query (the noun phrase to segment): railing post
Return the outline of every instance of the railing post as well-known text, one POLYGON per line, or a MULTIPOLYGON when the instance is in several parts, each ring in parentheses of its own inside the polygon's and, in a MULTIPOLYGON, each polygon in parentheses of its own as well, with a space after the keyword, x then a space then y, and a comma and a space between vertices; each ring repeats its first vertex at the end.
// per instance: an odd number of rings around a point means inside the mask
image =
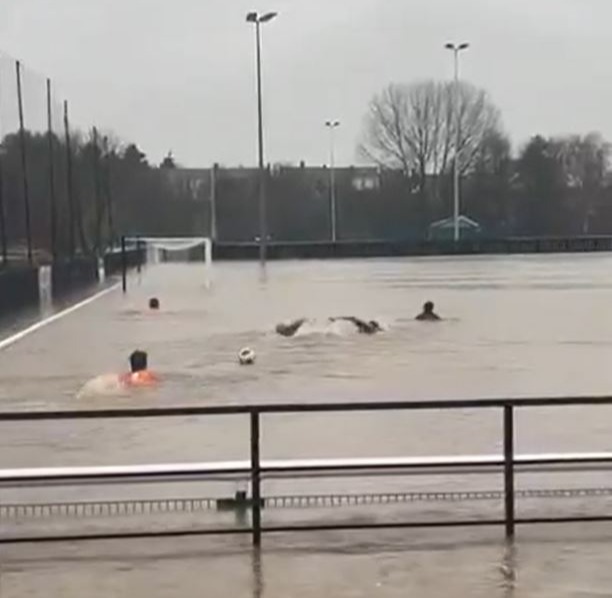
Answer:
POLYGON ((253 410, 250 415, 251 445, 251 484, 252 506, 252 531, 253 545, 257 547, 261 546, 261 487, 260 464, 260 413, 253 410))
POLYGON ((505 507, 505 534, 507 539, 512 540, 515 535, 515 510, 514 467, 514 414, 512 405, 504 405, 504 413, 503 417, 504 425, 504 485, 505 507))
POLYGON ((127 262, 126 243, 126 239, 124 235, 122 235, 121 240, 121 258, 122 280, 122 288, 124 295, 127 291, 127 266, 128 268, 127 262))

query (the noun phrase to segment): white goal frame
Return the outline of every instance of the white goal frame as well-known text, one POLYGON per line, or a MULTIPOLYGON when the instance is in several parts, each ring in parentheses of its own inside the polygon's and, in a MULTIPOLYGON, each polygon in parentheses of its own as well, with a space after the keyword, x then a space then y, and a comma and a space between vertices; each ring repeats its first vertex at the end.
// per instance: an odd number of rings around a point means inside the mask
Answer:
MULTIPOLYGON (((159 255, 161 251, 173 252, 186 251, 202 246, 204 247, 204 264, 206 272, 205 282, 208 287, 211 283, 211 277, 213 257, 213 244, 211 238, 207 237, 185 236, 122 236, 121 241, 122 269, 122 281, 123 293, 127 292, 127 275, 129 267, 127 257, 127 253, 134 247, 138 252, 144 245, 145 253, 144 263, 148 265, 160 263, 159 255)), ((142 261, 138 260, 136 267, 137 271, 141 272, 142 261)))

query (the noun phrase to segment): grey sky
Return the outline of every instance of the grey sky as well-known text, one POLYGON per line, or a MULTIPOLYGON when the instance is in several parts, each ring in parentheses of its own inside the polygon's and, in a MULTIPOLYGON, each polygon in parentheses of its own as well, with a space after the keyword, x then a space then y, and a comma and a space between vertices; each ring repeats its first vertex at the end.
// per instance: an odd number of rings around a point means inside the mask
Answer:
POLYGON ((94 122, 114 130, 120 137, 135 141, 157 162, 171 148, 180 164, 205 167, 216 161, 225 164, 254 164, 256 157, 256 134, 253 30, 243 21, 247 10, 279 10, 279 18, 264 27, 264 81, 267 160, 321 164, 327 161, 328 145, 323 122, 332 116, 343 121, 337 137, 338 161, 344 163, 355 162, 355 147, 369 98, 389 82, 451 76, 451 55, 441 48, 446 40, 469 41, 474 45, 462 60, 462 76, 488 89, 501 109, 508 132, 518 144, 537 131, 546 134, 599 130, 612 139, 612 80, 609 62, 609 27, 612 20, 612 0, 258 0, 3 0, 0 7, 0 48, 54 79, 70 101, 74 118, 82 127, 94 122))

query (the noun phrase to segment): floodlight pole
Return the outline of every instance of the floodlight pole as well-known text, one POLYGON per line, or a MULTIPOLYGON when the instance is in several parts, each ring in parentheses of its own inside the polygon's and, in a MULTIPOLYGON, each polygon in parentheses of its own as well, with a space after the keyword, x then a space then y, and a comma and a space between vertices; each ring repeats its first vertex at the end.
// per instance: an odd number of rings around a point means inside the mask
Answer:
POLYGON ((273 12, 260 15, 256 12, 249 12, 246 17, 246 21, 255 25, 256 47, 256 70, 257 92, 258 136, 259 211, 259 231, 260 235, 259 252, 259 257, 262 268, 265 267, 267 252, 267 212, 266 179, 264 155, 263 107, 262 90, 261 25, 274 19, 278 14, 273 12))
POLYGON ((330 221, 331 241, 336 244, 337 241, 337 224, 336 191, 335 168, 335 129, 340 126, 340 122, 337 120, 326 121, 325 125, 329 130, 330 140, 330 221))
POLYGON ((453 96, 455 128, 454 178, 453 190, 454 188, 453 209, 454 242, 460 241, 460 192, 459 159, 460 149, 459 147, 461 139, 460 134, 460 112, 459 89, 459 53, 470 48, 468 43, 457 44, 451 43, 446 43, 445 48, 453 52, 454 56, 454 90, 453 96))

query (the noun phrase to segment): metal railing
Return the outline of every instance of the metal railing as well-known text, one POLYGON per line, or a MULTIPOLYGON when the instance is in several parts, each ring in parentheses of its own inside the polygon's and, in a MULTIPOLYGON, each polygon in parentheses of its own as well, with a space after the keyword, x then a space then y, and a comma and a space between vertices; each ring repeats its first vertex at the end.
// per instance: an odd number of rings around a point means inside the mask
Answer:
POLYGON ((254 546, 260 546, 263 533, 283 533, 307 531, 407 528, 427 528, 481 526, 503 526, 508 539, 514 538, 517 525, 571 522, 593 522, 612 521, 612 515, 516 518, 515 474, 526 467, 553 466, 580 468, 612 466, 612 453, 595 453, 515 455, 515 411, 536 407, 559 408, 567 406, 612 406, 612 397, 562 397, 564 398, 445 400, 440 401, 274 404, 204 407, 177 407, 88 410, 12 412, 0 413, 0 422, 10 422, 109 419, 176 418, 176 417, 235 415, 248 416, 250 432, 250 456, 248 461, 204 464, 128 466, 118 466, 91 468, 49 468, 0 470, 0 487, 41 483, 50 484, 61 482, 159 480, 164 479, 205 479, 223 475, 247 475, 252 492, 247 505, 251 512, 251 525, 243 528, 171 530, 27 538, 21 537, 0 537, 0 543, 42 541, 99 539, 251 533, 254 546), (498 496, 504 499, 504 516, 500 519, 473 519, 430 521, 319 523, 299 525, 263 525, 262 516, 265 501, 262 495, 262 480, 267 476, 340 475, 380 472, 406 473, 421 469, 440 469, 462 471, 467 467, 472 471, 498 469, 503 470, 503 489, 498 496), (261 460, 261 421, 264 416, 286 414, 408 411, 445 411, 466 409, 500 411, 503 419, 503 454, 498 456, 439 458, 326 459, 274 462, 261 460))

